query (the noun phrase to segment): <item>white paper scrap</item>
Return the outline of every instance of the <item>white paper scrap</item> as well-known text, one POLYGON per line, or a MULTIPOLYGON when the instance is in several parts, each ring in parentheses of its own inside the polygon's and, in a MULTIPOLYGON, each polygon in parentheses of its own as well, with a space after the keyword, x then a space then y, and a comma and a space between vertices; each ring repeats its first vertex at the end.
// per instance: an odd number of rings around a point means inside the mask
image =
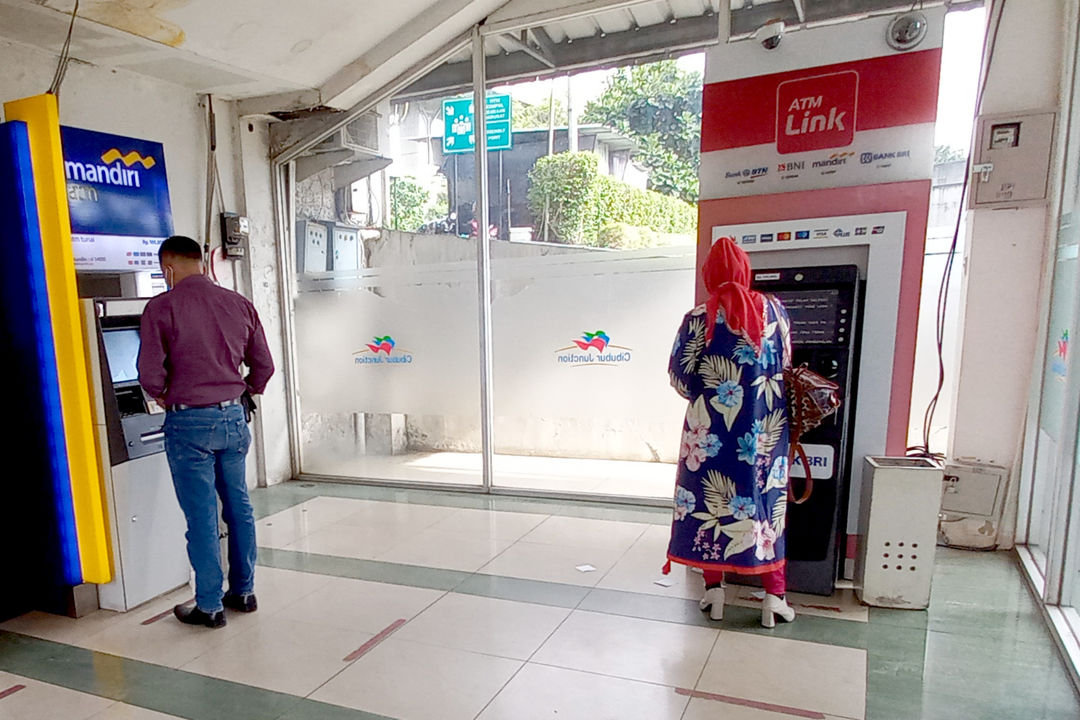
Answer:
POLYGON ((673 587, 677 582, 673 579, 665 577, 654 581, 654 584, 667 588, 673 587))
POLYGON ((575 567, 578 571, 583 573, 596 572, 597 568, 589 564, 585 564, 575 567))

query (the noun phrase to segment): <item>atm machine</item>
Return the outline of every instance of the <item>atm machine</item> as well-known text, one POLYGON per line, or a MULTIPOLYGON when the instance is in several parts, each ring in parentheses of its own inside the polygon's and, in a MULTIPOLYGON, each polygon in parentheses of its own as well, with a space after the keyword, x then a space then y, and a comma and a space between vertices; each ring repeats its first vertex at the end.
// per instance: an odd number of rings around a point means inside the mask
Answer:
POLYGON ((140 345, 139 326, 145 300, 83 300, 83 309, 90 349, 90 373, 94 385, 95 415, 105 488, 115 581, 98 587, 99 605, 106 610, 127 611, 189 582, 190 570, 185 541, 186 522, 176 499, 164 450, 164 411, 147 397, 138 382, 137 359, 140 345))
MULTIPOLYGON (((861 325, 861 285, 858 267, 853 264, 754 270, 754 287, 760 291, 773 294, 784 304, 791 320, 792 361, 795 366, 805 364, 813 371, 840 385, 843 404, 840 411, 802 438, 814 483, 812 494, 804 504, 789 503, 787 533, 788 586, 792 591, 828 595, 833 592, 842 555, 853 447, 849 423, 855 416, 855 408, 861 325)), ((806 473, 798 459, 791 468, 792 482, 799 486, 806 473)))

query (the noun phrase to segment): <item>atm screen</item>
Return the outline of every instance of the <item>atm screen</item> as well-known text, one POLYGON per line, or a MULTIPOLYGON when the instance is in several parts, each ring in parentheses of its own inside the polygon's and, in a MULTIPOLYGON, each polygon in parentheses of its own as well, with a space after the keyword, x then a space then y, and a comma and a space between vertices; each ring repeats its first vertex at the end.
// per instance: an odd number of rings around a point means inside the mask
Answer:
POLYGON ((838 338, 840 289, 817 289, 815 290, 784 290, 774 291, 785 307, 792 322, 792 341, 796 343, 835 343, 838 338))
POLYGON ((104 343, 113 384, 132 382, 138 380, 137 362, 140 346, 140 339, 139 330, 132 328, 104 330, 104 343))

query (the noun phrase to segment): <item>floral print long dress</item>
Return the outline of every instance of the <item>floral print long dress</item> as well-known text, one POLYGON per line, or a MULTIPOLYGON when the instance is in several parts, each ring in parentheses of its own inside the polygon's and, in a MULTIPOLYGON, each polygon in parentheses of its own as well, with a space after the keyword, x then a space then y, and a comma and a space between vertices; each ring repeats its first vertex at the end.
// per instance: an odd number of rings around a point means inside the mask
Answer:
POLYGON ((669 368, 672 385, 689 403, 684 423, 668 560, 709 570, 758 575, 784 568, 789 438, 783 369, 790 364, 789 318, 782 305, 770 296, 765 305, 765 329, 760 352, 744 337, 731 331, 724 323, 722 309, 711 341, 707 345, 705 333, 707 318, 704 304, 686 315, 673 348, 669 368))

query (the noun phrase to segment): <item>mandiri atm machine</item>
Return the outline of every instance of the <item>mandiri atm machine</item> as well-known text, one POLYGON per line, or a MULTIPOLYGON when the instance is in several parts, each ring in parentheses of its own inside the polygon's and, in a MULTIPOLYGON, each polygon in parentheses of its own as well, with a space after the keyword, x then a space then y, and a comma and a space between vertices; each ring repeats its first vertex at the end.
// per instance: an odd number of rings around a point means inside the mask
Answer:
POLYGON ((124 612, 189 582, 190 571, 185 539, 186 523, 177 501, 164 451, 164 411, 145 394, 138 381, 137 361, 140 345, 140 319, 146 300, 83 300, 83 312, 90 350, 90 372, 95 391, 95 415, 106 495, 114 570, 114 582, 97 587, 100 608, 124 612))

